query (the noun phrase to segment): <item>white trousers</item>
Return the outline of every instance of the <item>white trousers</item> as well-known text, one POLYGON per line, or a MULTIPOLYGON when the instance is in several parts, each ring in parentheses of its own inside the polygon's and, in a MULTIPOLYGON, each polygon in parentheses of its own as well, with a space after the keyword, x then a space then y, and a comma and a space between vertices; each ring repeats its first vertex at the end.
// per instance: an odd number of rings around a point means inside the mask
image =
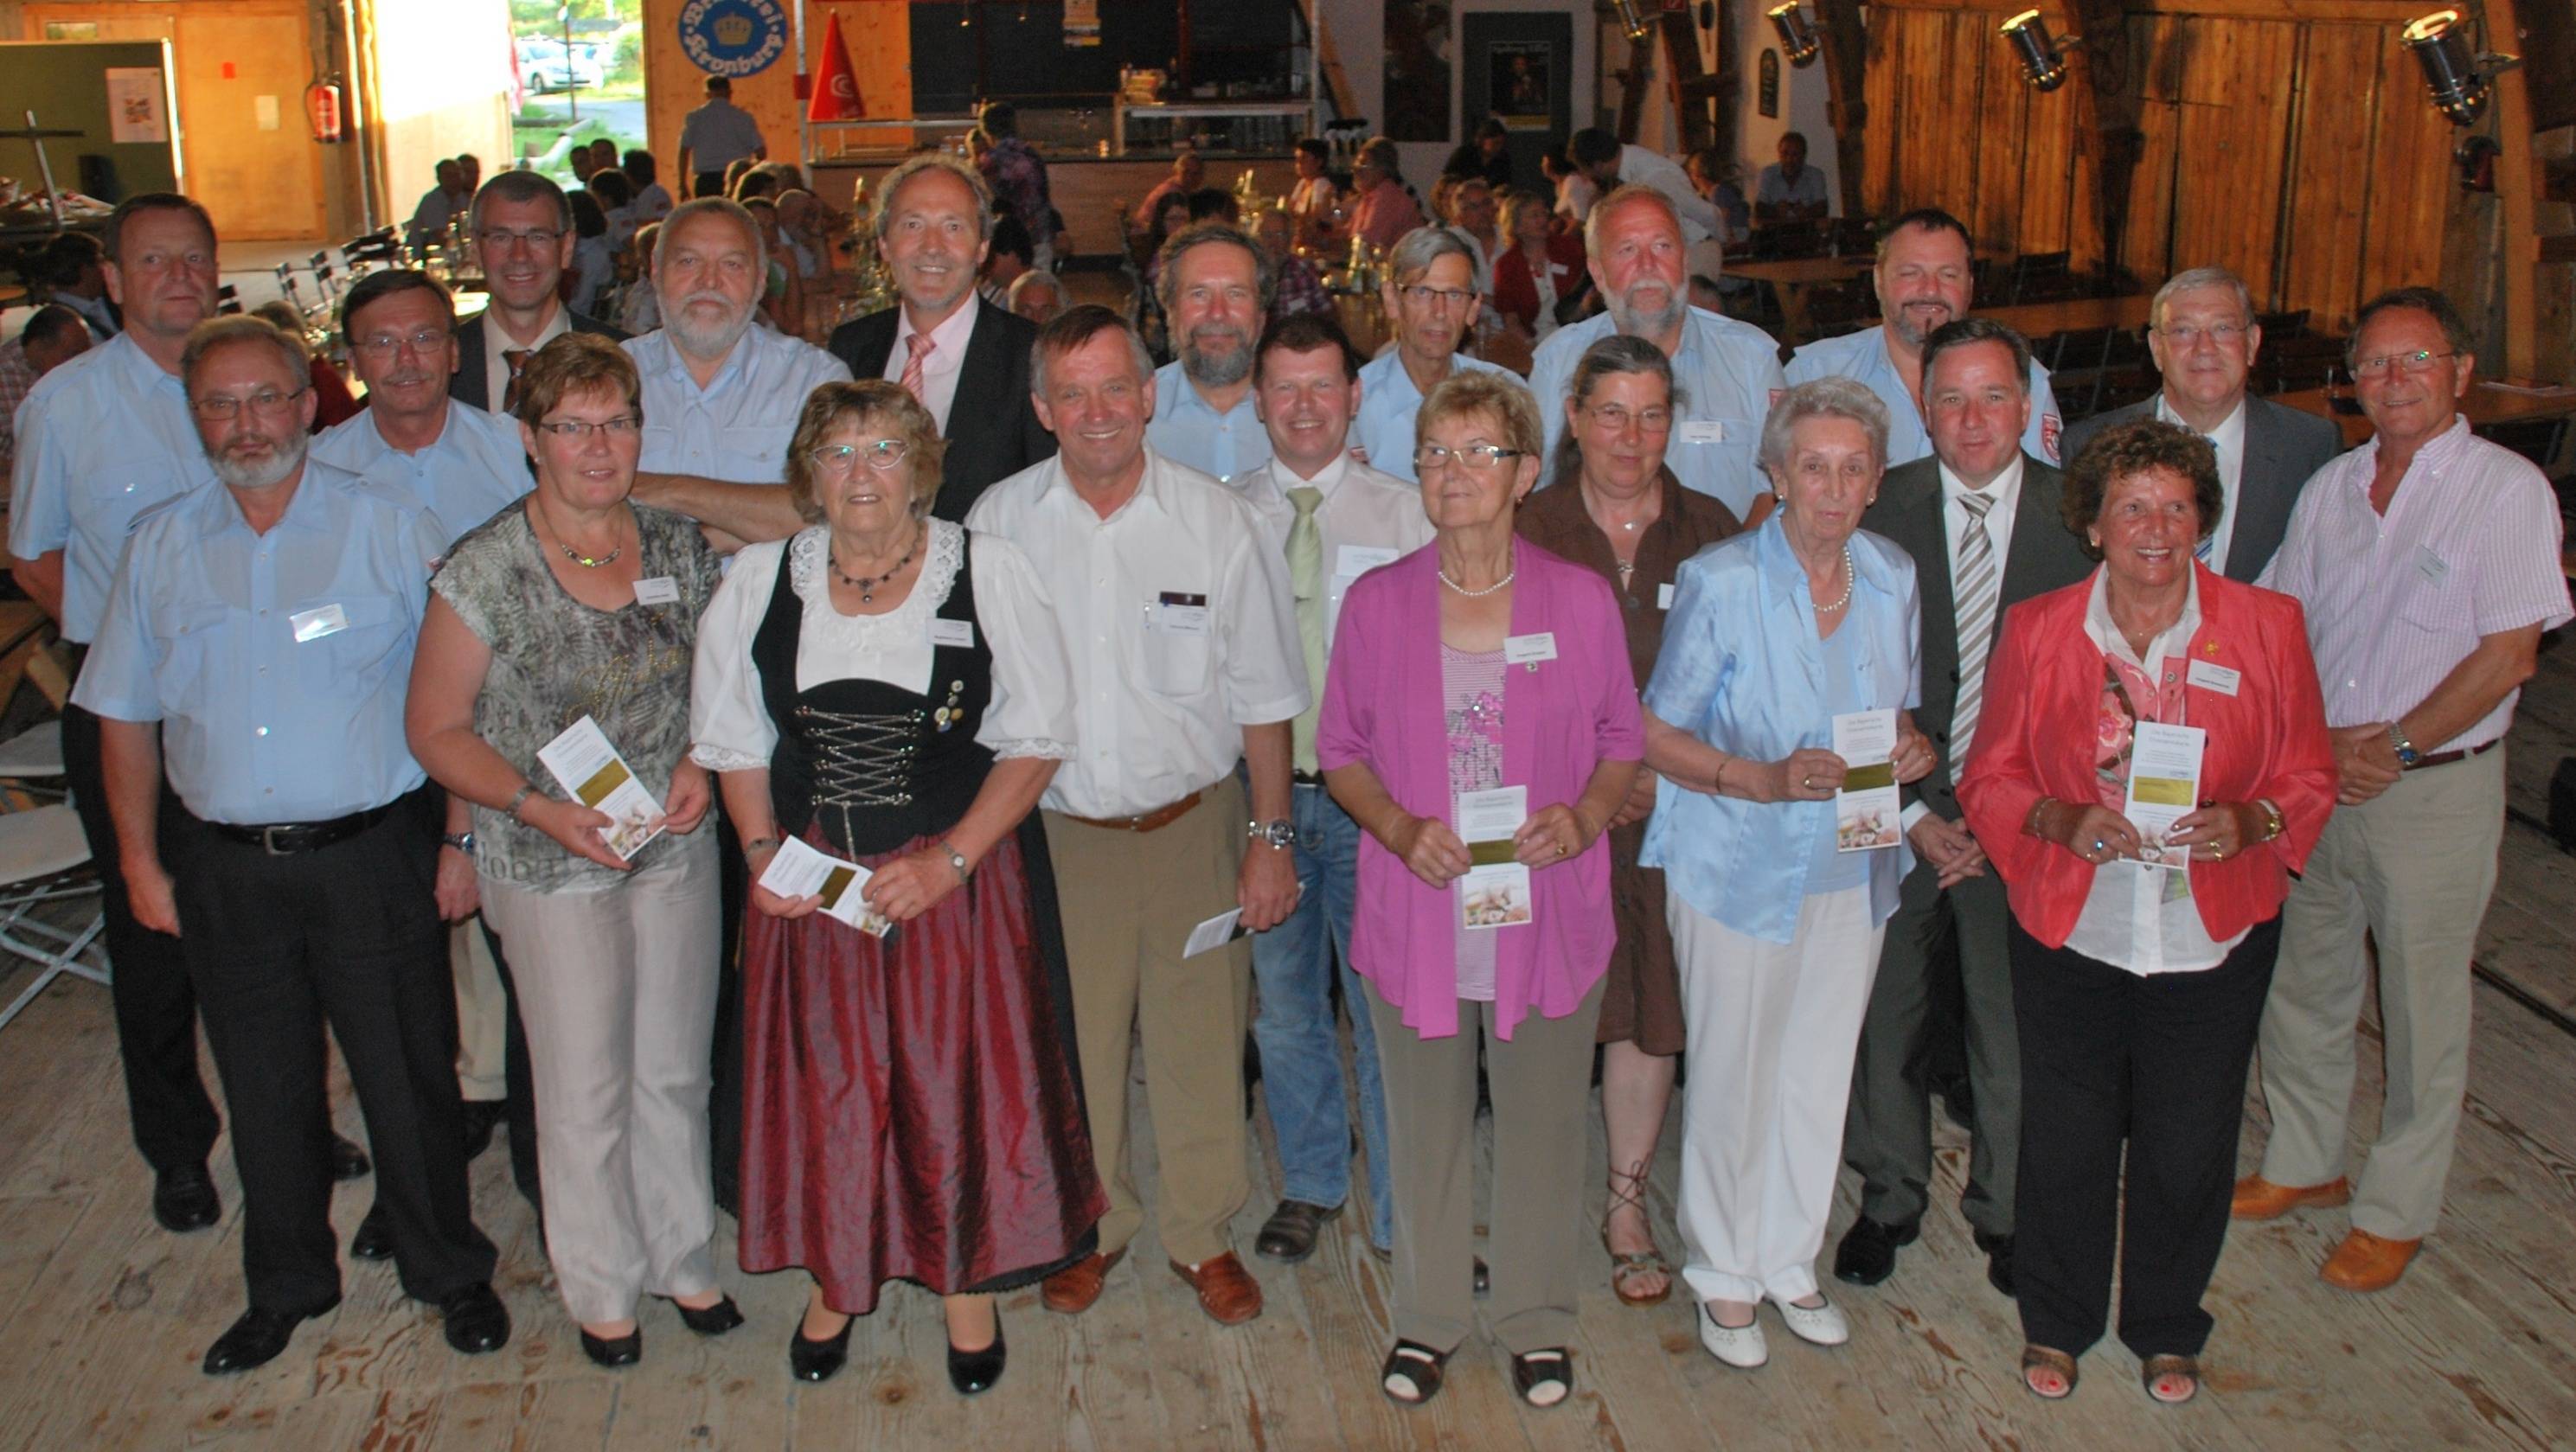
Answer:
POLYGON ((1745 936, 1696 911, 1679 893, 1668 895, 1667 914, 1678 962, 1690 1062, 1684 1098, 1678 1224, 1687 1257, 1682 1276, 1700 1301, 1795 1301, 1817 1291, 1814 1267, 1830 1214, 1857 1043, 1885 930, 1870 922, 1869 890, 1864 886, 1805 898, 1792 942, 1783 945, 1745 936))

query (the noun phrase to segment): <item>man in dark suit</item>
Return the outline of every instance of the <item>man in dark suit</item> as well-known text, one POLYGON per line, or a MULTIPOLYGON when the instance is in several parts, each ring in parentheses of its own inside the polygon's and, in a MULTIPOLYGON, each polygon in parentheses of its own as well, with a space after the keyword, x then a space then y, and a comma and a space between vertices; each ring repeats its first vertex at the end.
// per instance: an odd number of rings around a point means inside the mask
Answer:
POLYGON ((2232 580, 2256 581, 2281 543, 2298 496, 2308 479, 2343 449, 2339 428, 2330 420, 2247 395, 2247 380, 2262 339, 2245 283, 2226 269, 2208 266, 2177 273, 2160 288, 2152 302, 2149 347, 2164 381, 2158 397, 2089 418, 2068 429, 2064 456, 2071 461, 2091 439, 2110 426, 2149 418, 2176 423, 2208 436, 2217 452, 2226 504, 2216 530, 2203 548, 2202 560, 2232 580))
POLYGON ((1915 1239, 1929 1197, 1931 1133, 1923 1050, 1932 971, 1941 956, 1955 950, 1964 991, 1969 1073, 1977 1124, 1962 1211, 1989 1260, 1989 1281, 2010 1296, 2020 1094, 2007 948, 2008 913, 2003 886, 1961 820, 1953 790, 1980 712, 1985 669, 2006 608, 2081 579, 2092 569, 2063 519, 2060 471, 2022 449, 2030 408, 2028 347, 2002 324, 1973 316, 1941 326, 1923 342, 1920 407, 1935 454, 1889 471, 1862 525, 1904 547, 1916 564, 1921 600, 1921 701, 1912 718, 1939 753, 1935 770, 1906 791, 1905 825, 1918 859, 1890 921, 1858 1048, 1844 1157, 1862 1176, 1861 1216, 1838 1246, 1834 1273, 1846 1282, 1875 1285, 1892 1273, 1897 1249, 1915 1239))
POLYGON ((980 299, 974 288, 993 225, 992 196, 979 174, 940 155, 910 158, 890 174, 880 194, 875 230, 901 299, 898 306, 846 323, 833 332, 828 347, 857 377, 903 382, 928 409, 948 442, 934 515, 959 523, 986 486, 1054 455, 1055 439, 1036 419, 1028 370, 1036 325, 980 299))
POLYGON ((485 271, 491 302, 481 316, 457 323, 458 365, 450 380, 450 397, 496 413, 509 413, 516 400, 511 385, 518 367, 547 342, 567 331, 593 332, 621 342, 629 335, 606 323, 572 312, 561 300, 558 284, 578 242, 570 205, 560 186, 538 172, 513 170, 499 173, 473 197, 468 224, 485 271))

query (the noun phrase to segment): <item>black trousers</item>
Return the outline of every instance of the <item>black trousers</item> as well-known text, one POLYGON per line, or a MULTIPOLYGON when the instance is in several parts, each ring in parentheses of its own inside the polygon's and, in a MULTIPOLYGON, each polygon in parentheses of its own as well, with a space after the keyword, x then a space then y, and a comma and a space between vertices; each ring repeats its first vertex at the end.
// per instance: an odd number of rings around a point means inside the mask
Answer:
MULTIPOLYGON (((111 993, 134 1140, 145 1160, 157 1172, 205 1164, 221 1126, 199 1070, 197 1033, 198 1007, 179 939, 143 928, 132 915, 104 785, 98 717, 78 706, 66 705, 61 712, 61 735, 67 781, 102 884, 104 939, 111 963, 111 993)), ((179 809, 166 785, 162 788, 161 831, 166 836, 179 809)))
POLYGON ((2027 1341, 2079 1355, 2100 1339, 2108 1316, 2116 1242, 2120 1287, 2118 1338, 2139 1356, 2200 1354, 2214 1321, 2201 1304, 2225 1240, 2249 1064, 2280 941, 2278 917, 2256 926, 2215 969, 2139 976, 2066 949, 2048 949, 2014 922, 2011 949, 2024 1089, 2015 1266, 2019 1307, 2027 1341))
POLYGON ((436 818, 433 794, 425 789, 403 798, 389 816, 360 835, 318 850, 279 856, 228 838, 182 811, 162 854, 175 879, 182 943, 232 1115, 232 1141, 243 1190, 245 1271, 251 1305, 280 1312, 315 1312, 333 1303, 340 1289, 337 1245, 328 1214, 332 1185, 325 1089, 325 1026, 341 1046, 374 1149, 377 1202, 389 1219, 401 1284, 414 1297, 434 1301, 492 1276, 497 1252, 472 1222, 463 1151, 452 974, 434 896, 436 818))

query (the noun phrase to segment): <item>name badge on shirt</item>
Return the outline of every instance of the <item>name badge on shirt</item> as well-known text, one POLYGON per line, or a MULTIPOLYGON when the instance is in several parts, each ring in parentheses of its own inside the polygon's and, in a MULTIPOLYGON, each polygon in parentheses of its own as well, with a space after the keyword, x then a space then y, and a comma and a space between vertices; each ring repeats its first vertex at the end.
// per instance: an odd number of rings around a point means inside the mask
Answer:
POLYGON ((974 642, 973 625, 971 621, 934 617, 930 625, 930 637, 934 646, 972 649, 974 642))
POLYGON ((339 603, 333 603, 290 615, 294 641, 300 644, 323 638, 346 629, 349 623, 344 609, 339 603))
POLYGON ((1205 594, 1164 591, 1147 613, 1149 627, 1161 633, 1204 637, 1209 634, 1209 608, 1205 594))
POLYGON ((641 604, 652 605, 677 604, 680 598, 679 590, 674 578, 669 576, 637 579, 633 588, 636 601, 641 604))
POLYGON ((1504 653, 1506 664, 1526 664, 1534 670, 1537 663, 1557 659, 1557 649, 1552 631, 1510 637, 1506 639, 1504 653))
POLYGON ((1343 545, 1337 551, 1335 563, 1335 579, 1345 581, 1350 580, 1399 558, 1399 551, 1390 548, 1343 545))
POLYGON ((1724 442, 1724 424, 1717 421, 1683 421, 1678 424, 1677 433, 1681 442, 1692 444, 1716 444, 1724 442))
POLYGON ((2241 672, 2202 660, 2193 660, 2185 673, 2188 685, 2212 691, 2232 698, 2239 694, 2241 672))
POLYGON ((1657 593, 1657 608, 1668 612, 1672 608, 1675 597, 1675 587, 1671 582, 1659 585, 1657 593))
POLYGON ((2419 544, 2415 556, 2415 568, 2429 581, 2438 586, 2447 575, 2448 563, 2428 545, 2419 544))

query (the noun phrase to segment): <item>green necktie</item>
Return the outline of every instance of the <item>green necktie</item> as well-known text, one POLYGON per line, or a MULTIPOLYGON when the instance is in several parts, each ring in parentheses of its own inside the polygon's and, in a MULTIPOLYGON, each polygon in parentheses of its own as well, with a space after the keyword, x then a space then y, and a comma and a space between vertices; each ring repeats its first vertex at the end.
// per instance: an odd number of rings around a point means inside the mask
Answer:
POLYGON ((1324 550, 1317 511, 1324 497, 1321 490, 1308 484, 1285 491, 1296 512, 1285 544, 1298 625, 1313 703, 1292 724, 1295 770, 1311 774, 1318 770, 1315 737, 1326 673, 1325 601, 1323 587, 1324 550))

